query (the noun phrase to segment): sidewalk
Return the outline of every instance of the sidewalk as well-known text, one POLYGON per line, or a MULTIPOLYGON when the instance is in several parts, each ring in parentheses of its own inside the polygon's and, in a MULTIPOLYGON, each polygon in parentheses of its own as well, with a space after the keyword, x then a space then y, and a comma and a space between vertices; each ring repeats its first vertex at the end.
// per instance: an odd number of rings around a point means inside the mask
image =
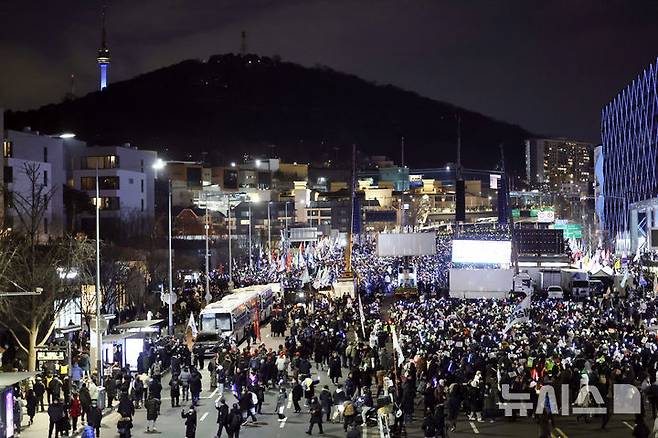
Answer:
MULTIPOLYGON (((15 436, 19 436, 22 438, 48 438, 49 418, 47 412, 45 412, 39 412, 35 415, 33 424, 29 426, 29 418, 24 412, 21 434, 15 436)), ((101 425, 101 436, 108 436, 104 431, 112 431, 110 436, 113 436, 116 429, 116 423, 118 420, 118 414, 112 410, 106 408, 101 425)), ((87 423, 78 421, 78 430, 73 432, 71 437, 79 436, 87 423)))

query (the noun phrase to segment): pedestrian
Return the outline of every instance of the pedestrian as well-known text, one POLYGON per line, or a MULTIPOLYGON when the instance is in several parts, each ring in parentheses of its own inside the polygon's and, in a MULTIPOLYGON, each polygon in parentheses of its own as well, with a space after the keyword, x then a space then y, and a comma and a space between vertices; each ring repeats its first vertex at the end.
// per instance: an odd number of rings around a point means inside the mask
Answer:
POLYGON ((189 367, 185 365, 179 377, 180 383, 182 387, 183 401, 189 401, 189 388, 191 375, 189 367))
POLYGON ((242 418, 240 410, 237 404, 233 404, 232 408, 228 415, 226 430, 227 428, 228 438, 239 438, 240 434, 240 429, 242 425, 242 418))
POLYGON ((98 407, 96 399, 92 399, 92 401, 87 417, 87 424, 93 428, 96 434, 96 438, 100 437, 100 432, 102 417, 103 417, 101 409, 98 407))
POLYGON ((72 425, 72 429, 74 433, 77 432, 78 420, 82 413, 82 409, 78 394, 74 392, 69 407, 69 414, 71 419, 72 425))
POLYGON ((322 408, 317 398, 318 397, 312 397, 310 405, 310 418, 309 427, 306 432, 308 435, 312 435, 313 425, 318 424, 319 434, 323 434, 322 419, 322 408))
POLYGON ((195 438, 196 434, 197 420, 197 414, 193 403, 186 412, 184 409, 181 413, 181 418, 185 419, 185 427, 186 425, 185 434, 185 438, 195 438))
POLYGON ((159 400, 161 399, 161 394, 162 390, 161 379, 160 375, 155 375, 151 380, 149 384, 148 391, 148 397, 152 397, 159 400))
POLYGON ((296 413, 300 413, 301 411, 301 407, 299 403, 303 395, 303 390, 302 386, 298 380, 295 380, 295 382, 292 389, 292 399, 294 407, 294 412, 296 413))
POLYGON ((133 418, 135 410, 134 405, 132 401, 126 392, 121 392, 118 406, 117 411, 122 417, 128 417, 133 418))
POLYGON ((14 400, 13 413, 15 430, 19 436, 20 435, 22 423, 23 415, 23 401, 21 397, 20 391, 17 391, 14 400))
POLYGON ((48 437, 51 438, 54 430, 55 434, 55 438, 59 437, 60 431, 61 426, 59 426, 64 415, 64 409, 63 405, 58 398, 54 398, 49 406, 48 410, 49 422, 49 428, 48 437))
POLYGON ((352 426, 350 426, 350 430, 347 433, 346 438, 361 438, 361 433, 356 424, 352 424, 352 426))
POLYGON ((29 425, 33 425, 33 420, 36 413, 37 407, 38 401, 37 403, 37 398, 33 389, 28 389, 26 397, 26 404, 27 414, 29 418, 29 425))
POLYGON ((91 400, 91 395, 88 387, 87 382, 83 381, 79 393, 79 398, 81 406, 81 421, 84 421, 88 414, 92 403, 91 400))
POLYGON ((34 392, 37 402, 40 407, 40 411, 43 412, 45 411, 44 406, 44 395, 46 391, 46 388, 44 384, 41 377, 37 377, 35 382, 33 386, 34 392))
POLYGON ((286 417, 284 414, 284 412, 288 397, 287 393, 284 387, 280 387, 276 403, 275 410, 278 416, 278 421, 283 421, 286 417))
POLYGON ((144 397, 144 384, 142 378, 138 374, 133 381, 132 396, 133 401, 136 409, 140 409, 141 402, 144 397))
POLYGON ((147 424, 146 433, 153 433, 157 432, 155 424, 160 412, 161 400, 151 397, 149 397, 145 404, 145 408, 147 412, 147 424))
POLYGON ((422 428, 425 438, 435 438, 437 435, 437 427, 435 419, 431 410, 430 410, 428 406, 425 410, 425 414, 422 425, 422 428))
POLYGON ((131 417, 121 417, 117 423, 117 431, 119 435, 119 438, 131 438, 131 430, 133 426, 131 417))
POLYGON ((180 407, 180 381, 177 375, 173 375, 169 383, 170 389, 171 407, 180 407))
POLYGON ((329 389, 329 385, 324 385, 319 397, 320 404, 323 412, 326 416, 326 422, 329 422, 331 414, 333 402, 332 395, 329 389))
POLYGON ((356 409, 352 400, 348 399, 344 402, 343 415, 343 427, 345 432, 347 432, 348 426, 355 424, 356 413, 356 409))
POLYGON ((198 403, 202 389, 201 377, 201 373, 197 370, 192 370, 190 379, 189 383, 189 387, 192 398, 192 404, 196 406, 198 403))
POLYGON ((218 428, 215 437, 220 438, 222 433, 223 428, 227 430, 227 434, 229 434, 228 427, 229 408, 224 397, 222 396, 216 401, 215 405, 217 412, 217 426, 218 428))
POLYGON ((334 351, 331 358, 329 365, 329 376, 331 380, 334 385, 338 385, 339 380, 342 376, 341 360, 337 353, 334 351))

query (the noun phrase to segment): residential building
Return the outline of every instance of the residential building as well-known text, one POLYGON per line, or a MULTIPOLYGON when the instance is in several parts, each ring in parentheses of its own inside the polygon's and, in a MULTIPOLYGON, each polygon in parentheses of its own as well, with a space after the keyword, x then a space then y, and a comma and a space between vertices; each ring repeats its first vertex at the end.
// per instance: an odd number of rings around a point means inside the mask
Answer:
POLYGON ((658 208, 631 209, 632 204, 642 202, 658 196, 658 136, 655 132, 658 128, 658 95, 656 89, 658 78, 658 58, 655 63, 649 66, 640 74, 607 105, 602 109, 601 131, 603 160, 604 226, 608 239, 616 244, 617 251, 635 251, 638 247, 638 238, 631 240, 631 236, 636 235, 638 229, 646 230, 646 224, 658 226, 658 208))
POLYGON ((533 188, 539 188, 554 192, 562 192, 575 195, 589 195, 594 181, 594 172, 592 155, 594 146, 590 143, 561 138, 534 138, 526 140, 526 176, 529 183, 533 188))
POLYGON ((45 211, 41 215, 39 229, 42 238, 61 236, 65 230, 64 187, 66 183, 64 140, 56 136, 43 135, 26 127, 23 131, 8 130, 3 143, 4 166, 3 167, 5 228, 15 228, 21 226, 21 218, 26 221, 30 215, 27 210, 46 200, 47 204, 45 211), (41 199, 35 200, 35 192, 41 199))
MULTIPOLYGON (((100 201, 100 220, 116 230, 121 224, 130 223, 132 227, 123 230, 138 232, 142 227, 146 228, 151 222, 154 216, 155 194, 155 170, 153 166, 157 158, 157 153, 153 151, 141 150, 127 144, 123 146, 93 146, 81 150, 73 160, 73 184, 75 189, 85 192, 91 198, 94 205, 100 201), (99 199, 96 199, 96 175, 98 171, 99 199)), ((82 218, 83 229, 88 230, 94 226, 93 214, 82 218)))

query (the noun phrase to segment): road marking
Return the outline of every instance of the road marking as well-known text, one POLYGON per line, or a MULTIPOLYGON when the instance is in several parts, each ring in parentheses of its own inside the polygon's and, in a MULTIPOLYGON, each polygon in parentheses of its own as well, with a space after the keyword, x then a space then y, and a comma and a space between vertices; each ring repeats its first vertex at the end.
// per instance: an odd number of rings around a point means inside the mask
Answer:
POLYGON ((479 434, 480 433, 478 428, 477 427, 474 422, 470 421, 469 423, 472 429, 475 434, 479 434))
POLYGON ((200 421, 203 422, 205 420, 208 415, 208 412, 206 412, 201 416, 200 421))
POLYGON ((290 409, 292 406, 292 391, 289 395, 288 399, 287 408, 288 409, 290 409))
POLYGON ((210 395, 208 398, 213 398, 216 393, 217 393, 219 388, 215 388, 215 389, 210 395))
POLYGON ((362 428, 362 436, 363 438, 367 438, 368 436, 368 427, 364 424, 362 428))
POLYGON ((280 426, 279 426, 281 429, 284 428, 285 424, 287 420, 287 417, 286 417, 280 422, 280 426))
POLYGON ((553 429, 558 432, 559 436, 560 436, 564 438, 568 438, 568 437, 560 428, 556 427, 553 429))
POLYGON ((629 429, 633 430, 635 428, 632 425, 625 421, 623 421, 623 425, 624 423, 629 429))

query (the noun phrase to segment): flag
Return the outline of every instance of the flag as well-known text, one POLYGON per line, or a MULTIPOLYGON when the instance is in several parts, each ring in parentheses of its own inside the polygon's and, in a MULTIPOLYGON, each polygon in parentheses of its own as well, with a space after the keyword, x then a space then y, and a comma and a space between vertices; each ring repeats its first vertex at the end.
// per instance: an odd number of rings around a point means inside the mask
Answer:
POLYGON ((398 339, 396 326, 392 325, 391 327, 392 331, 392 337, 393 347, 394 349, 397 353, 397 365, 400 366, 404 361, 404 356, 398 339))
POLYGON ((358 293, 356 278, 355 276, 354 283, 354 287, 355 291, 354 292, 358 295, 359 303, 359 308, 363 338, 365 339, 366 338, 364 321, 365 321, 365 319, 362 302, 360 293, 358 293))
POLYGON ((654 278, 653 289, 654 295, 658 294, 658 275, 655 275, 654 278))
POLYGON ((194 318, 193 313, 190 313, 190 317, 187 326, 191 331, 193 338, 196 338, 198 334, 198 332, 196 324, 194 318))
POLYGON ((629 274, 628 269, 626 268, 622 279, 620 285, 622 289, 626 287, 626 284, 628 280, 629 274))
POLYGON ((504 334, 516 324, 527 322, 530 320, 530 313, 531 295, 528 295, 522 302, 517 305, 510 318, 503 332, 504 334))

